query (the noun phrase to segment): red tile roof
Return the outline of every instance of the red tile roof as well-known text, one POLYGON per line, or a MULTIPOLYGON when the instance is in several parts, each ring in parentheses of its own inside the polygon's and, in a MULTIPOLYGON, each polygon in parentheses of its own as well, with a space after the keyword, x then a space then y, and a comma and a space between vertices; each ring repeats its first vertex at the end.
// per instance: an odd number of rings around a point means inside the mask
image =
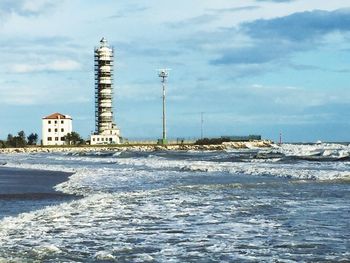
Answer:
POLYGON ((48 116, 42 118, 44 119, 73 119, 68 115, 64 115, 60 113, 54 113, 48 116))

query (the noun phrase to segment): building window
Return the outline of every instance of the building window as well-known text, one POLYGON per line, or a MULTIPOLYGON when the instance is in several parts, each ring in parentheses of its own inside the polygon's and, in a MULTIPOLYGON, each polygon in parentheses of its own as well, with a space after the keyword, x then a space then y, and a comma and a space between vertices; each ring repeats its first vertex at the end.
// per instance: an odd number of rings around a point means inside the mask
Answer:
POLYGON ((51 128, 50 129, 49 127, 48 132, 51 132, 51 128))
POLYGON ((64 122, 65 121, 61 120, 61 124, 64 124, 64 122))
POLYGON ((61 141, 65 141, 65 137, 61 137, 61 141))
POLYGON ((55 132, 59 131, 57 130, 59 129, 55 128, 55 132))
POLYGON ((61 128, 61 132, 64 132, 64 128, 61 128))
POLYGON ((91 139, 94 141, 95 141, 95 138, 91 139))
POLYGON ((51 121, 49 119, 48 124, 51 124, 51 121))
POLYGON ((57 124, 57 120, 56 119, 54 123, 57 124))
POLYGON ((98 141, 101 139, 97 138, 97 142, 98 141))
POLYGON ((48 137, 47 139, 48 141, 52 141, 52 137, 48 137))
POLYGON ((58 141, 59 139, 59 137, 55 137, 55 141, 58 141))

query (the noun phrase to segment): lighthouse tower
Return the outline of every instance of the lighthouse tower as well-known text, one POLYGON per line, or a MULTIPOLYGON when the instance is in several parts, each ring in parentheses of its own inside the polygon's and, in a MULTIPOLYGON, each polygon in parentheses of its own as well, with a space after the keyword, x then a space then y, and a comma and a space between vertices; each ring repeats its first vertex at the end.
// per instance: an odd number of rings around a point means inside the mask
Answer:
POLYGON ((95 133, 91 137, 91 144, 113 144, 120 143, 120 132, 113 120, 113 49, 108 44, 107 39, 102 38, 99 46, 95 48, 95 133))

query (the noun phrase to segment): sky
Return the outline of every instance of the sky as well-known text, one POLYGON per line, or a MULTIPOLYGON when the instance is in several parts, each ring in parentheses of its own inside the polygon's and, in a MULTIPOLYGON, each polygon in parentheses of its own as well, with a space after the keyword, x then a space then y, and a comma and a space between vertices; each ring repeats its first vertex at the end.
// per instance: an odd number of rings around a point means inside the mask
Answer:
POLYGON ((114 117, 123 137, 131 139, 160 138, 162 133, 162 117, 161 84, 157 74, 158 68, 171 68, 167 88, 167 125, 169 138, 200 138, 202 126, 204 137, 235 135, 262 134, 263 138, 277 141, 281 132, 284 141, 296 142, 333 141, 350 141, 350 1, 336 0, 166 0, 0 0, 0 138, 6 138, 7 134, 24 130, 27 134, 34 132, 41 134, 41 118, 55 112, 71 115, 73 119, 73 129, 86 138, 94 129, 94 47, 98 45, 101 38, 105 37, 114 48, 115 53, 114 84, 114 117), (201 127, 201 115, 203 111, 203 123, 201 127))

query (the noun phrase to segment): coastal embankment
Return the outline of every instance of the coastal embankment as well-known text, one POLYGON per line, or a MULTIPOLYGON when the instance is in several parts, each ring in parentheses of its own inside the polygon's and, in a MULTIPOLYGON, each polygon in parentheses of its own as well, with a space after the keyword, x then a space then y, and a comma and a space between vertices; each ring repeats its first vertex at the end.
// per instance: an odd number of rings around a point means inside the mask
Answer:
POLYGON ((216 151, 234 149, 255 148, 259 148, 270 147, 274 144, 270 141, 266 140, 262 140, 260 141, 238 142, 225 142, 221 144, 213 145, 205 145, 183 144, 158 145, 154 144, 145 145, 133 145, 129 144, 117 145, 111 145, 89 146, 86 145, 82 146, 65 146, 57 147, 53 146, 49 147, 40 146, 20 148, 1 148, 0 153, 24 153, 59 152, 83 152, 106 151, 164 151, 168 150, 177 151, 199 151, 203 150, 210 151, 216 151))

